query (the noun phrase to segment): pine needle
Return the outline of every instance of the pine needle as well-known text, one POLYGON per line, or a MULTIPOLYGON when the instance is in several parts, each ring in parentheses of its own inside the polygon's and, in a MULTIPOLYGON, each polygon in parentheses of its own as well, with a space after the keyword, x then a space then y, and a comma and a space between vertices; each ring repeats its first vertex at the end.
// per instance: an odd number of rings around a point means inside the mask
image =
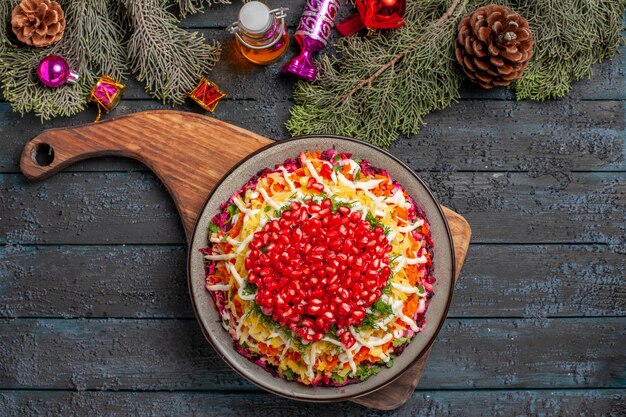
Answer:
POLYGON ((535 54, 522 78, 514 83, 512 87, 516 92, 517 99, 543 100, 563 97, 570 91, 572 82, 592 75, 592 65, 614 56, 623 42, 621 32, 623 28, 622 20, 626 6, 626 0, 573 0, 569 1, 549 0, 537 0, 522 2, 510 2, 510 7, 527 17, 535 38, 535 54))
POLYGON ((179 12, 180 16, 184 18, 184 17, 204 11, 204 3, 209 7, 215 4, 230 4, 230 0, 177 0, 179 8, 179 12))
POLYGON ((178 27, 179 20, 164 8, 164 2, 160 0, 125 0, 126 11, 129 17, 132 28, 132 33, 128 42, 128 55, 131 69, 136 75, 138 80, 144 82, 149 93, 166 102, 181 104, 186 96, 198 83, 200 76, 211 70, 219 57, 219 43, 207 44, 202 34, 196 32, 192 33, 178 27))

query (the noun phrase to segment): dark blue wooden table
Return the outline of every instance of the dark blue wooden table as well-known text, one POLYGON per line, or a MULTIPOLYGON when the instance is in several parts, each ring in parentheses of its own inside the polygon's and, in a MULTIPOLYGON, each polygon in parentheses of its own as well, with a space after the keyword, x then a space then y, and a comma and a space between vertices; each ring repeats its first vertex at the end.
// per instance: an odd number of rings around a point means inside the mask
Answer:
MULTIPOLYGON (((626 164, 625 157, 626 55, 595 66, 593 78, 576 83, 566 99, 541 103, 518 101, 506 90, 483 91, 467 85, 458 104, 426 117, 428 124, 416 137, 397 140, 390 150, 410 165, 428 183, 441 202, 467 217, 473 228, 473 240, 448 318, 438 339, 420 385, 406 406, 388 415, 409 416, 564 415, 626 416, 626 164)), ((175 208, 163 187, 143 165, 122 159, 102 159, 83 162, 44 182, 29 184, 19 172, 18 160, 23 143, 47 128, 87 123, 95 119, 94 111, 41 124, 35 116, 13 114, 8 103, 0 103, 0 416, 121 415, 315 416, 380 415, 353 404, 312 405, 286 400, 261 392, 229 369, 205 342, 195 320, 186 289, 184 236, 175 208)), ((210 76, 230 95, 218 107, 215 117, 275 139, 288 136, 283 126, 291 106, 292 81, 279 77, 280 63, 266 68, 247 65, 232 48, 223 28, 235 18, 237 6, 220 6, 183 23, 225 43, 223 59, 210 76)), ((129 82, 125 98, 112 115, 167 107, 149 97, 138 83, 129 82)), ((292 10, 301 11, 303 0, 293 1, 292 10)), ((297 21, 297 13, 290 14, 291 28, 297 21)), ((199 111, 190 103, 187 110, 199 111)))

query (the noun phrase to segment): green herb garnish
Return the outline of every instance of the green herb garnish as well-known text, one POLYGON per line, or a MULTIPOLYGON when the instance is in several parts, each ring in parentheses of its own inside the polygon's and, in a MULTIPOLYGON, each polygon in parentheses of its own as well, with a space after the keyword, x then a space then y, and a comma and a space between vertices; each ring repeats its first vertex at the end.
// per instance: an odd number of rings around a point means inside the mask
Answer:
POLYGON ((239 210, 235 203, 231 204, 226 208, 226 211, 229 215, 227 222, 229 222, 239 211, 239 210))
POLYGON ((288 367, 285 369, 280 371, 282 372, 283 377, 289 381, 292 381, 296 379, 297 375, 292 369, 288 367))
POLYGON ((281 217, 283 211, 284 211, 290 208, 290 205, 285 205, 281 207, 276 211, 276 216, 279 217, 281 217))
POLYGON ((333 194, 330 198, 332 204, 331 209, 333 213, 336 213, 339 207, 344 206, 350 208, 354 205, 354 202, 337 201, 338 196, 337 194, 333 194))
POLYGON ((384 234, 387 235, 392 230, 388 227, 383 225, 381 221, 371 212, 367 212, 366 219, 370 224, 372 230, 376 228, 378 226, 382 227, 384 231, 384 234))
POLYGON ((370 223, 371 228, 373 229, 378 226, 381 226, 382 228, 382 224, 380 221, 372 212, 368 212, 366 216, 366 220, 370 223))
POLYGON ((380 366, 374 365, 370 365, 370 366, 362 364, 361 366, 360 364, 355 375, 357 377, 362 381, 363 381, 368 378, 379 373, 381 369, 380 366))
POLYGON ((340 376, 340 375, 336 373, 332 373, 331 379, 335 382, 339 384, 343 384, 347 378, 347 376, 340 376))
POLYGON ((379 299, 372 305, 372 309, 377 311, 380 312, 383 317, 389 315, 393 313, 392 308, 389 304, 386 303, 379 299))
POLYGON ((393 341, 392 345, 395 347, 398 347, 404 344, 409 342, 410 340, 411 339, 407 338, 402 337, 404 338, 399 338, 393 341))
POLYGON ((264 208, 264 212, 269 212, 271 209, 271 207, 269 206, 265 206, 264 208))
POLYGON ((387 295, 391 295, 392 287, 390 282, 389 282, 382 288, 382 292, 387 295))
POLYGON ((338 329, 336 324, 332 324, 331 328, 329 330, 325 335, 327 337, 328 337, 339 340, 339 338, 336 333, 337 329, 338 329))
POLYGON ((256 293, 257 291, 257 285, 255 284, 250 284, 252 283, 247 282, 245 287, 244 287, 242 291, 244 295, 251 295, 256 293))
POLYGON ((361 173, 361 169, 359 167, 354 175, 354 181, 358 181, 358 180, 360 177, 361 173))
POLYGON ((222 230, 217 225, 212 222, 210 222, 208 227, 209 229, 210 234, 217 233, 218 233, 222 230))
POLYGON ((355 331, 359 332, 360 329, 367 330, 373 329, 377 327, 376 323, 378 318, 375 314, 371 313, 365 315, 365 317, 359 326, 355 328, 355 331))

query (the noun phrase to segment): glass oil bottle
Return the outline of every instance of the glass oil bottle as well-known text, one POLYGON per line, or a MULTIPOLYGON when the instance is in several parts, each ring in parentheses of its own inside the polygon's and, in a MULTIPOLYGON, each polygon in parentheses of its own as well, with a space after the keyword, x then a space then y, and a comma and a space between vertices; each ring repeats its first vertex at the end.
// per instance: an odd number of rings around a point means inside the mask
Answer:
POLYGON ((271 11, 267 5, 258 1, 251 1, 243 5, 239 12, 238 21, 230 25, 226 30, 235 35, 237 47, 245 58, 254 63, 262 65, 267 65, 278 59, 287 49, 289 42, 289 36, 285 20, 287 8, 278 8, 271 11))

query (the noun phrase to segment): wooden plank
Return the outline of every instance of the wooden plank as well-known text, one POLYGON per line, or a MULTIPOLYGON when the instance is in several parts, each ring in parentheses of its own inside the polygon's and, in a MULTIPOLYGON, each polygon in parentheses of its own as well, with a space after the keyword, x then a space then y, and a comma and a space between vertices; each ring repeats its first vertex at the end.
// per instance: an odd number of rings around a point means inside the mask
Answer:
POLYGON ((186 247, 182 245, 170 246, 105 246, 5 247, 0 249, 0 275, 5 277, 0 284, 0 316, 9 317, 33 316, 42 317, 133 317, 137 318, 166 317, 194 318, 189 297, 186 272, 186 247))
MULTIPOLYGON (((195 320, 8 319, 0 321, 0 386, 5 389, 201 390, 251 388, 250 384, 233 371, 217 356, 204 339, 195 320)), ((626 317, 619 318, 555 319, 448 319, 439 336, 419 386, 423 389, 553 388, 626 388, 626 352, 620 348, 626 341, 626 317)))
MULTIPOLYGON (((623 244, 623 214, 626 210, 626 173, 576 173, 558 176, 545 175, 536 177, 526 173, 426 173, 421 175, 443 204, 464 215, 472 226, 474 242, 503 243, 592 243, 623 244)), ((39 183, 30 183, 20 174, 4 174, 0 189, 0 242, 15 244, 113 244, 156 243, 160 244, 183 243, 183 237, 178 216, 167 193, 154 176, 148 173, 62 173, 39 183)))
MULTIPOLYGON (((58 247, 8 246, 0 249, 0 275, 5 277, 0 284, 0 317, 78 317, 193 318, 186 281, 186 247, 182 245, 169 246, 64 246, 58 247)), ((588 316, 626 316, 626 267, 622 255, 605 246, 555 245, 544 246, 488 245, 473 245, 457 288, 448 317, 547 317, 588 316)))
MULTIPOLYGON (((567 172, 573 170, 625 170, 626 164, 622 154, 626 148, 625 119, 625 106, 620 101, 589 101, 573 104, 567 101, 554 101, 542 103, 474 100, 457 103, 451 109, 430 114, 425 118, 428 123, 415 138, 400 138, 389 150, 418 171, 436 171, 447 172, 455 170, 516 171, 531 171, 535 173, 567 172)), ((3 151, 0 155, 0 172, 18 172, 19 157, 25 142, 48 128, 78 125, 90 122, 96 117, 93 108, 70 119, 56 119, 43 125, 32 114, 17 119, 6 103, 0 103, 0 132, 4 132, 3 151)), ((283 126, 292 103, 288 101, 240 101, 224 100, 217 108, 214 117, 274 139, 289 136, 283 126)), ((73 171, 134 170, 145 170, 140 164, 109 158, 81 163, 69 168, 73 171)), ((123 101, 110 116, 146 110, 172 108, 153 101, 123 101)), ((198 111, 197 107, 190 106, 184 109, 198 111)))
MULTIPOLYGON (((195 392, 57 392, 35 391, 5 391, 0 394, 0 414, 7 416, 34 417, 46 416, 99 415, 105 410, 108 415, 128 416, 217 415, 225 417, 240 417, 265 415, 274 417, 311 416, 337 416, 358 415, 364 417, 381 416, 380 412, 363 408, 348 402, 328 404, 314 404, 294 401, 262 393, 247 393, 243 395, 231 393, 195 392)), ((617 416, 626 414, 626 392, 622 390, 535 390, 513 391, 445 391, 418 390, 404 407, 384 415, 392 417, 436 416, 443 417, 470 417, 524 415, 556 415, 617 416)))

